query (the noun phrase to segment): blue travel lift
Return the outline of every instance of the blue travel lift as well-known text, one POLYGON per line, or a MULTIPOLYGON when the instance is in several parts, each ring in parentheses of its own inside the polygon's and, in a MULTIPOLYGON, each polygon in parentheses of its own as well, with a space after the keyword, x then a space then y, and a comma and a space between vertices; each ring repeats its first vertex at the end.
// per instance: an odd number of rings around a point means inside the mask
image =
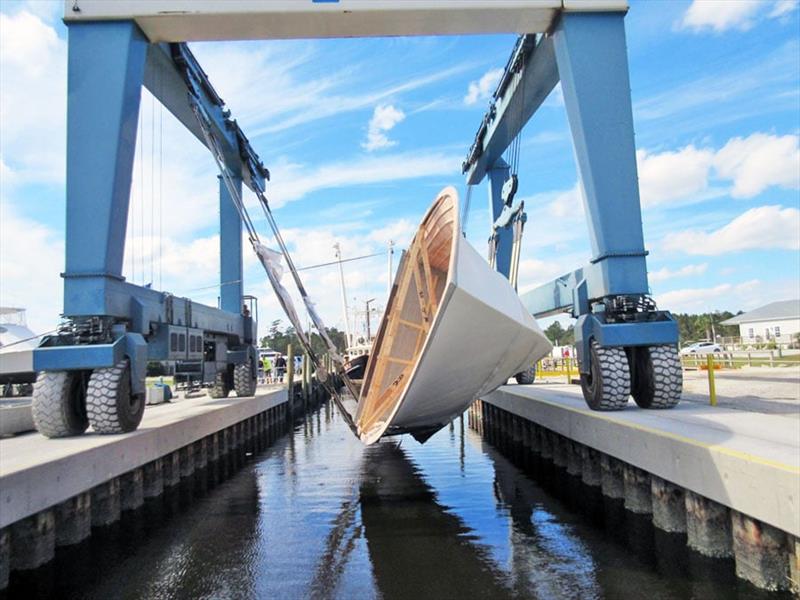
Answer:
MULTIPOLYGON (((524 303, 536 318, 568 311, 576 319, 575 336, 583 394, 592 410, 615 410, 623 408, 631 395, 642 408, 672 408, 678 403, 682 389, 682 373, 677 347, 679 327, 669 312, 658 310, 649 293, 638 184, 623 12, 592 13, 563 12, 548 34, 520 36, 463 166, 468 186, 475 186, 488 176, 490 205, 494 222, 489 242, 490 262, 516 286, 522 228, 526 220, 523 203, 516 196, 520 131, 560 80, 582 186, 593 257, 589 264, 521 296, 524 303), (509 149, 511 166, 501 156, 509 149)), ((521 373, 517 381, 532 381, 532 374, 521 373)))
POLYGON ((145 375, 148 361, 175 361, 177 370, 194 370, 211 388, 212 397, 226 397, 232 388, 241 397, 255 394, 257 370, 257 308, 254 298, 243 295, 242 222, 226 185, 219 183, 220 283, 220 309, 213 308, 157 290, 128 283, 122 275, 123 260, 141 88, 142 84, 203 143, 204 137, 191 105, 198 104, 209 118, 228 173, 241 193, 241 184, 262 190, 269 174, 185 44, 150 44, 134 21, 70 22, 68 67, 66 268, 64 274, 64 324, 58 334, 47 337, 34 353, 34 369, 40 372, 34 389, 33 412, 38 431, 52 438, 84 433, 89 424, 100 434, 134 431, 141 421, 145 403, 145 375))

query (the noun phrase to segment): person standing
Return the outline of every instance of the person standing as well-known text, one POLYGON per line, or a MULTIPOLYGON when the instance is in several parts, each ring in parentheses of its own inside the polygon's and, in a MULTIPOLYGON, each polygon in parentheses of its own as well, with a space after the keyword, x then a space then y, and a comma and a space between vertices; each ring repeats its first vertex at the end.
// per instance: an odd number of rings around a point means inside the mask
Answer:
POLYGON ((278 355, 275 362, 276 380, 277 383, 282 383, 286 368, 286 360, 282 355, 278 355))
POLYGON ((269 357, 265 355, 262 360, 263 370, 266 383, 271 383, 271 375, 272 365, 269 357))

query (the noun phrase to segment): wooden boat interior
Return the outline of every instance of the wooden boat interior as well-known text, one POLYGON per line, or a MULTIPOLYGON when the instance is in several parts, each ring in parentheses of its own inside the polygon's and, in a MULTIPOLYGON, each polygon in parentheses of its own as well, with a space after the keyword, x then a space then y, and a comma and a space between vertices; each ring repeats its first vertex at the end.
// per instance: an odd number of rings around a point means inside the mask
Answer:
POLYGON ((418 360, 442 299, 447 284, 457 225, 457 209, 454 197, 445 190, 427 214, 407 252, 403 255, 389 300, 385 317, 381 324, 367 366, 360 400, 358 425, 361 431, 368 431, 376 424, 388 419, 401 399, 402 392, 418 360))

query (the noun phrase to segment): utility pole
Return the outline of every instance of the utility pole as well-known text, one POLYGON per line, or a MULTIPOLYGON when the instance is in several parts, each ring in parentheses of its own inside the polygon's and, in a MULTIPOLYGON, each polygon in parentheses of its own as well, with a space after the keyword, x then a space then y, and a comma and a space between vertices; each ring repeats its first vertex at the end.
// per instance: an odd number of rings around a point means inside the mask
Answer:
POLYGON ((341 291, 343 310, 344 321, 346 338, 348 347, 352 346, 353 344, 349 321, 348 308, 342 262, 341 249, 338 242, 333 245, 338 262, 340 275, 341 291))

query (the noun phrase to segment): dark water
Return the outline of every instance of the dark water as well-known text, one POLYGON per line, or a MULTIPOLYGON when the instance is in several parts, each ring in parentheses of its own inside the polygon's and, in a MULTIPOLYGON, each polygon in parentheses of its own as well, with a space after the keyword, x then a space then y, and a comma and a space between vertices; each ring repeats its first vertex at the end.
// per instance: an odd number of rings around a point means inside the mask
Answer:
POLYGON ((14 573, 7 597, 110 598, 605 598, 751 598, 761 596, 754 588, 735 579, 731 562, 704 560, 687 549, 683 537, 656 533, 646 520, 627 514, 618 503, 605 502, 561 472, 526 459, 516 449, 491 446, 460 419, 421 446, 409 438, 399 438, 366 448, 356 441, 334 409, 326 405, 264 450, 253 449, 204 475, 182 483, 180 488, 133 513, 126 513, 119 524, 94 532, 90 540, 76 547, 60 549, 52 565, 23 576, 14 573))

